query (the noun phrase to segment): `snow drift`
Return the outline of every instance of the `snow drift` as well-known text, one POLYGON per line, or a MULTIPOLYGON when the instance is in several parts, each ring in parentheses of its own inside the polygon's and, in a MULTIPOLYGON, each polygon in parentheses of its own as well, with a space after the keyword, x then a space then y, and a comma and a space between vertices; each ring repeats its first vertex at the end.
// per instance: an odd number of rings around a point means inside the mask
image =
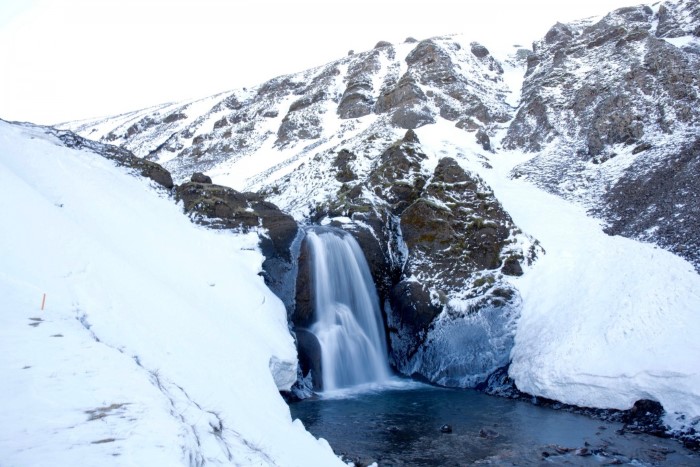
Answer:
POLYGON ((68 149, 44 128, 0 122, 0 206, 4 219, 0 235, 0 360, 2 409, 0 413, 0 456, 5 466, 78 465, 333 465, 340 462, 325 441, 312 438, 298 421, 293 422, 278 389, 288 388, 296 378, 296 352, 287 326, 284 306, 265 286, 259 274, 262 260, 255 234, 239 235, 196 227, 166 195, 144 179, 134 177, 92 152, 68 149), (45 310, 39 310, 45 293, 45 310))

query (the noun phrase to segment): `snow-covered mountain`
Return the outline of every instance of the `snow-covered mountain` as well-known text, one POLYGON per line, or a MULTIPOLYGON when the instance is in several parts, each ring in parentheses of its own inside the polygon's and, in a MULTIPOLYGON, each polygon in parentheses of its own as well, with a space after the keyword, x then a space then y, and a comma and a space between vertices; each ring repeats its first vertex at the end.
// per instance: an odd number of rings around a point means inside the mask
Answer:
POLYGON ((289 388, 296 378, 297 357, 283 305, 258 276, 262 262, 257 235, 208 230, 192 224, 159 184, 140 177, 144 162, 98 142, 78 150, 67 146, 71 136, 48 128, 0 122, 0 205, 5 219, 0 234, 0 354, 0 459, 3 466, 134 465, 342 465, 325 442, 310 437, 299 422, 292 422, 288 408, 277 391, 289 388))
MULTIPOLYGON (((199 193, 223 189, 207 182, 187 182, 194 172, 204 172, 216 182, 276 204, 302 223, 332 224, 352 232, 365 252, 382 300, 393 366, 406 375, 418 375, 443 385, 473 387, 505 367, 521 391, 581 406, 627 409, 639 398, 661 401, 670 426, 689 429, 700 420, 699 344, 700 324, 700 185, 700 6, 694 0, 669 0, 659 4, 620 9, 604 17, 555 26, 530 49, 519 46, 499 52, 457 35, 393 44, 381 42, 371 49, 301 73, 278 77, 260 85, 186 103, 168 104, 95 121, 69 123, 62 126, 90 139, 116 145, 170 170, 175 182, 199 193)), ((290 319, 298 329, 306 328, 313 314, 308 298, 300 297, 289 306, 290 319)), ((216 205, 235 221, 246 208, 217 197, 216 205)), ((300 273, 296 290, 308 290, 300 273)), ((302 244, 300 266, 303 272, 305 251, 302 244)))

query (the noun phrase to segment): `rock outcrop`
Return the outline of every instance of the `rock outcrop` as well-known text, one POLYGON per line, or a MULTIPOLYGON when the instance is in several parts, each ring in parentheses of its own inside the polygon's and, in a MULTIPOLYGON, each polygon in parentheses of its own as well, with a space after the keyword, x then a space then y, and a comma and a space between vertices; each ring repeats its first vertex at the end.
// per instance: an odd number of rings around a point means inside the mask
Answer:
MULTIPOLYGON (((357 157, 348 150, 340 150, 334 161, 340 173, 353 172, 354 178, 346 177, 333 199, 317 207, 313 220, 327 222, 351 232, 362 247, 378 288, 387 323, 392 363, 399 371, 449 386, 472 387, 486 380, 489 375, 507 364, 520 300, 517 290, 508 284, 503 276, 522 274, 522 264, 528 264, 536 253, 537 247, 524 251, 521 245, 531 242, 515 226, 484 182, 462 168, 456 160, 448 157, 442 158, 432 170, 415 131, 409 130, 403 138, 385 149, 372 169, 360 176, 354 163, 357 157)), ((306 327, 311 323, 308 283, 302 280, 297 287, 297 305, 293 320, 298 327, 306 327)), ((302 245, 299 277, 305 277, 305 249, 302 245)))
POLYGON ((504 141, 505 147, 539 153, 515 169, 514 174, 533 181, 549 191, 582 203, 609 223, 609 232, 657 243, 693 262, 700 272, 698 227, 700 219, 694 197, 697 190, 695 181, 699 178, 696 142, 700 120, 700 41, 693 39, 700 24, 700 8, 696 2, 670 1, 660 5, 656 13, 647 5, 616 10, 595 23, 556 24, 542 40, 535 42, 528 64, 521 105, 504 141), (679 42, 673 39, 681 36, 687 37, 679 42))

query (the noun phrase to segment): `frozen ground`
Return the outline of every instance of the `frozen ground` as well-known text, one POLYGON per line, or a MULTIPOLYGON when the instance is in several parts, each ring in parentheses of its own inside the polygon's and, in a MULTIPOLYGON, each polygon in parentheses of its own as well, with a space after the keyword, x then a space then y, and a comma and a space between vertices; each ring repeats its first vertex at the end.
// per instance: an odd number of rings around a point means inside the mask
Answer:
POLYGON ((315 440, 298 421, 294 424, 277 388, 289 387, 296 377, 296 351, 287 329, 285 309, 258 276, 262 259, 255 236, 210 231, 195 226, 167 196, 143 179, 130 175, 96 154, 68 149, 41 128, 0 123, 0 207, 4 220, 0 235, 0 453, 2 467, 74 465, 342 465, 325 441, 315 440), (39 309, 46 293, 45 309, 39 309))

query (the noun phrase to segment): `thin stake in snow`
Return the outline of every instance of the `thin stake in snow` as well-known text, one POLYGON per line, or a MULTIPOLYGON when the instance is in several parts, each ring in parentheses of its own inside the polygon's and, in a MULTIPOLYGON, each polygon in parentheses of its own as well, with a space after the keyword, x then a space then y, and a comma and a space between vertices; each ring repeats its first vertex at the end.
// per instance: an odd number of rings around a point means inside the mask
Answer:
POLYGON ((44 293, 42 298, 41 309, 43 311, 45 306, 46 294, 47 293, 44 293))

